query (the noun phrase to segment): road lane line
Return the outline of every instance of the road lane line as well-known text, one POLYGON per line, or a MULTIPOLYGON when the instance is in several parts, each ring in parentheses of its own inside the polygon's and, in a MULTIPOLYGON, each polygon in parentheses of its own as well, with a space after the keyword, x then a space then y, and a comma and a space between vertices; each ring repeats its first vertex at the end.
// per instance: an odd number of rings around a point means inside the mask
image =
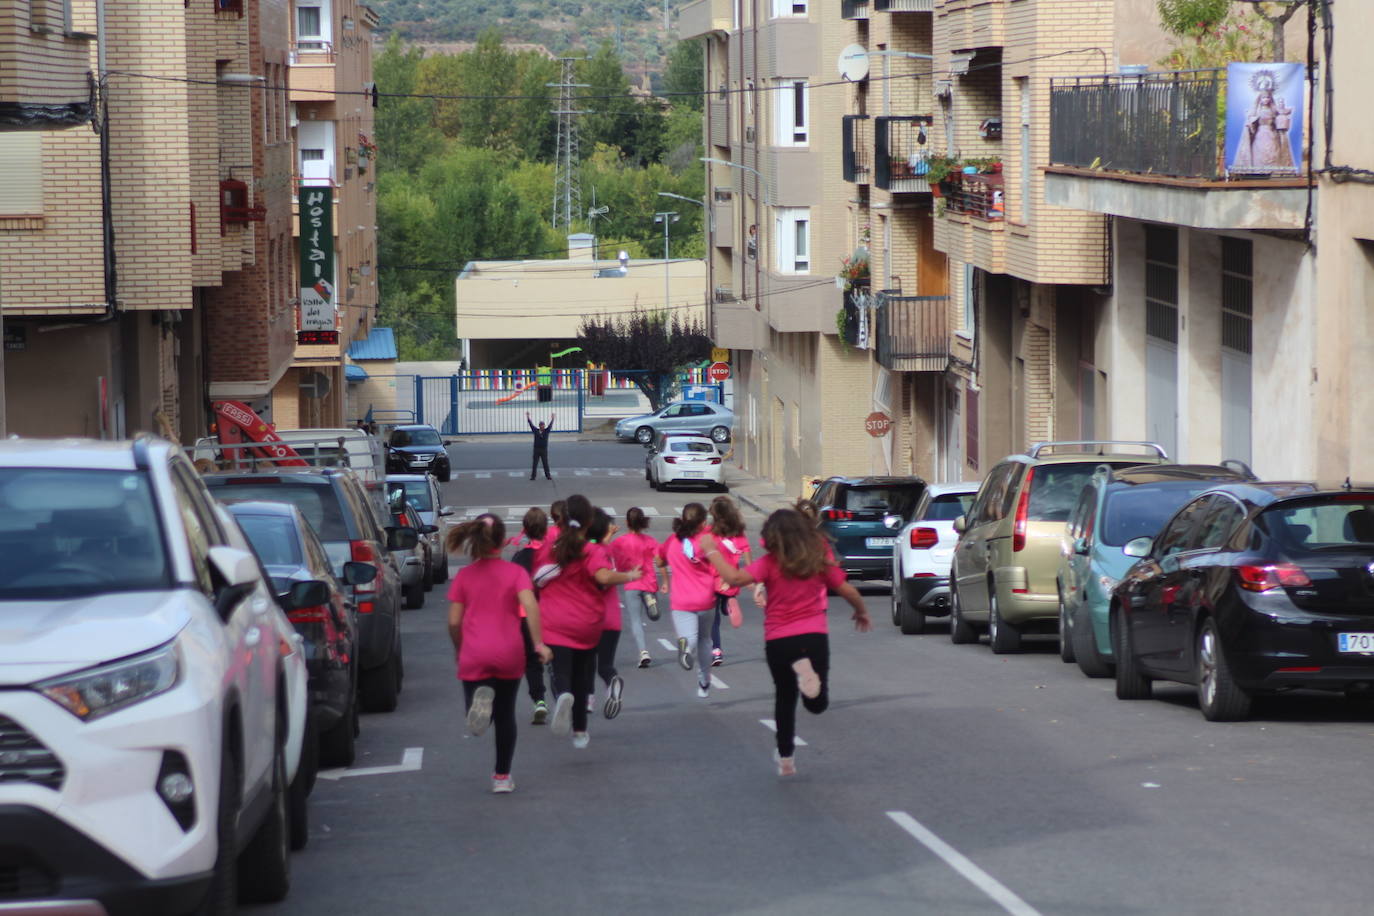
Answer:
POLYGON ((574 475, 578 477, 587 477, 591 476, 591 471, 586 469, 574 469, 574 475))
POLYGON ((659 638, 659 643, 667 650, 675 653, 677 650, 677 646, 664 638, 659 638))
POLYGON ((474 478, 479 479, 488 479, 492 477, 491 472, 475 472, 473 475, 474 478))
POLYGON ((610 470, 608 472, 608 476, 615 477, 622 477, 626 476, 625 471, 610 470))
POLYGON ((887 816, 895 823, 998 904, 1012 916, 1042 916, 1039 912, 961 853, 946 843, 930 830, 904 811, 887 811, 887 816))
MULTIPOLYGON (((775 719, 760 719, 760 723, 776 734, 777 728, 775 719)), ((798 736, 794 736, 794 744, 798 746, 808 746, 808 742, 798 736)))
POLYGON ((405 772, 418 771, 422 768, 423 754, 423 747, 411 747, 405 749, 400 765, 370 767, 354 769, 341 768, 322 770, 317 773, 318 778, 336 780, 346 777, 392 774, 405 772))
POLYGON ((715 675, 713 673, 710 677, 710 685, 719 689, 729 689, 729 685, 724 682, 715 675))

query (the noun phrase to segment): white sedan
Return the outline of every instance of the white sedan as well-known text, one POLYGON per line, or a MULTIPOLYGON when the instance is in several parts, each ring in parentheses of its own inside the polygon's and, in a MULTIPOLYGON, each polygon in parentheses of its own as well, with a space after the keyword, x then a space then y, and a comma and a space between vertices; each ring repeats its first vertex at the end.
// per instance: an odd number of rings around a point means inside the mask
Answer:
POLYGON ((705 484, 710 488, 728 491, 724 476, 723 457, 716 444, 708 435, 673 434, 661 438, 660 447, 651 451, 646 463, 646 476, 651 486, 661 491, 670 485, 685 484, 705 484))
POLYGON ((910 521, 903 522, 900 516, 889 516, 883 521, 897 532, 892 557, 892 620, 906 635, 923 632, 926 616, 946 616, 949 612, 949 579, 954 549, 959 537, 952 525, 956 518, 966 514, 979 487, 977 482, 930 484, 917 502, 910 521))

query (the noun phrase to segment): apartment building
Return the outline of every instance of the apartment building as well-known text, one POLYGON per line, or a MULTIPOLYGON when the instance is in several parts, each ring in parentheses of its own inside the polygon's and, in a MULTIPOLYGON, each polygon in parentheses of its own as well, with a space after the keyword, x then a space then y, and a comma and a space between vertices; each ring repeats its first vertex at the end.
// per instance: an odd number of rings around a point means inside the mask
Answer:
POLYGON ((295 267, 293 297, 300 299, 295 345, 288 370, 271 390, 272 418, 280 426, 338 427, 345 424, 346 395, 344 356, 353 341, 367 338, 373 327, 378 301, 376 266, 376 146, 373 140, 374 89, 371 59, 372 34, 379 22, 375 12, 354 0, 292 0, 288 123, 294 147, 290 187, 296 210, 290 261, 295 267))
MULTIPOLYGON (((0 296, 6 324, 6 370, 10 431, 28 435, 122 436, 146 430, 187 439, 206 433, 209 397, 262 397, 285 369, 291 340, 284 273, 270 255, 290 239, 288 196, 273 193, 275 181, 289 194, 289 148, 271 116, 271 87, 284 87, 287 26, 284 8, 251 0, 187 4, 162 0, 105 0, 105 33, 86 43, 85 70, 106 73, 90 127, 6 138, 6 180, 0 188, 0 296)), ((69 18, 72 35, 96 35, 96 3, 74 0, 51 5, 69 18)))

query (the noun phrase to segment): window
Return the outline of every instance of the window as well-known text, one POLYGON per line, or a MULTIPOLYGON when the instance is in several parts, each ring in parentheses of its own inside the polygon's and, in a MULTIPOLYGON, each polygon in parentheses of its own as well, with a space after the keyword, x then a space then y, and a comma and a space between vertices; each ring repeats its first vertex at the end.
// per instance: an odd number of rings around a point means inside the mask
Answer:
POLYGON ((780 208, 776 211, 775 226, 775 240, 777 255, 777 268, 781 273, 798 274, 809 272, 809 208, 780 208))
POLYGON ((0 159, 5 165, 0 171, 0 216, 12 216, 41 215, 43 211, 42 186, 42 139, 45 132, 37 131, 0 132, 0 159))
POLYGON ((1164 557, 1191 549, 1195 546, 1196 538, 1189 536, 1212 497, 1205 497, 1192 502, 1182 510, 1159 536, 1159 542, 1151 554, 1157 557, 1164 557))
POLYGON ((1216 495, 1213 499, 1213 504, 1205 517, 1200 523, 1200 534, 1196 545, 1201 549, 1220 549, 1246 515, 1242 505, 1230 497, 1216 495))
POLYGON ((772 0, 772 14, 774 18, 798 16, 805 17, 808 12, 808 0, 772 0))
POLYGON ((296 43, 298 48, 305 50, 322 50, 328 40, 324 29, 324 19, 321 6, 297 6, 296 13, 296 43))
POLYGON ((805 81, 791 78, 778 80, 778 87, 774 93, 774 108, 776 120, 776 144, 783 147, 806 146, 808 142, 808 87, 805 81))

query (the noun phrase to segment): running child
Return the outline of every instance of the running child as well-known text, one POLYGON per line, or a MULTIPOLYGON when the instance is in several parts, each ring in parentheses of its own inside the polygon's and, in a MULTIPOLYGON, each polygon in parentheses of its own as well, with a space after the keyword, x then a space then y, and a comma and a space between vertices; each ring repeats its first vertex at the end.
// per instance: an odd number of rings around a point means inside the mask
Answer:
POLYGON ((511 768, 516 741, 515 702, 526 661, 525 639, 522 635, 522 611, 536 655, 547 662, 553 655, 543 641, 539 608, 528 573, 517 565, 499 558, 506 534, 502 519, 486 513, 474 520, 451 528, 445 541, 449 553, 465 548, 474 561, 456 572, 448 590, 449 605, 448 628, 457 661, 457 675, 463 685, 469 731, 481 736, 490 724, 495 723, 496 759, 491 791, 506 794, 514 790, 511 768))
POLYGON ((690 671, 695 664, 698 669, 698 698, 709 697, 711 663, 709 654, 704 651, 710 637, 711 620, 715 605, 714 585, 716 576, 700 547, 707 515, 705 507, 694 502, 684 506, 681 517, 673 521, 673 532, 659 548, 659 555, 667 564, 670 576, 663 589, 669 591, 673 622, 678 638, 678 662, 684 669, 690 671))
MULTIPOLYGON (((735 503, 729 496, 721 495, 713 500, 709 509, 711 520, 709 531, 715 538, 723 555, 737 567, 747 565, 751 552, 743 520, 735 503)), ((720 633, 722 615, 729 616, 735 626, 739 626, 738 613, 730 614, 731 600, 735 599, 735 608, 738 608, 737 596, 741 589, 718 580, 715 584, 715 610, 711 629, 712 645, 712 666, 720 666, 724 660, 723 649, 720 633)))
MULTIPOLYGON (((622 627, 622 610, 619 591, 614 586, 603 589, 605 613, 600 640, 597 647, 597 672, 606 686, 607 695, 603 709, 603 716, 608 719, 616 717, 621 709, 624 683, 615 666, 615 658, 622 627)), ((618 529, 604 510, 598 507, 593 509, 593 520, 587 532, 589 541, 605 548, 618 529)), ((614 570, 621 568, 615 559, 614 551, 606 550, 614 570)), ((594 709, 594 695, 588 695, 588 712, 594 709)))
POLYGON ((763 526, 763 540, 767 553, 742 570, 732 566, 720 551, 715 539, 708 535, 701 539, 704 553, 725 583, 742 587, 758 582, 767 588, 767 603, 764 610, 765 655, 775 687, 776 759, 779 776, 794 776, 795 715, 798 693, 806 710, 819 715, 828 707, 829 652, 827 614, 827 589, 832 589, 852 606, 856 630, 867 633, 872 622, 858 592, 846 580, 844 572, 829 559, 827 543, 814 524, 800 511, 784 509, 773 512, 763 526))
POLYGON ((644 576, 623 586, 626 618, 639 653, 638 667, 642 669, 650 667, 651 657, 646 648, 643 617, 655 622, 660 618, 654 594, 658 589, 656 569, 656 557, 659 545, 655 539, 646 533, 651 522, 640 507, 630 507, 625 516, 627 531, 614 539, 610 545, 617 569, 641 568, 644 576))
MULTIPOLYGON (((532 506, 525 514, 522 521, 522 533, 507 543, 519 547, 510 559, 533 576, 535 559, 543 548, 547 534, 548 520, 544 510, 532 506)), ((546 666, 534 650, 534 644, 526 626, 524 632, 527 656, 525 675, 528 687, 528 693, 533 705, 532 725, 542 725, 547 721, 548 711, 544 675, 546 666)))

